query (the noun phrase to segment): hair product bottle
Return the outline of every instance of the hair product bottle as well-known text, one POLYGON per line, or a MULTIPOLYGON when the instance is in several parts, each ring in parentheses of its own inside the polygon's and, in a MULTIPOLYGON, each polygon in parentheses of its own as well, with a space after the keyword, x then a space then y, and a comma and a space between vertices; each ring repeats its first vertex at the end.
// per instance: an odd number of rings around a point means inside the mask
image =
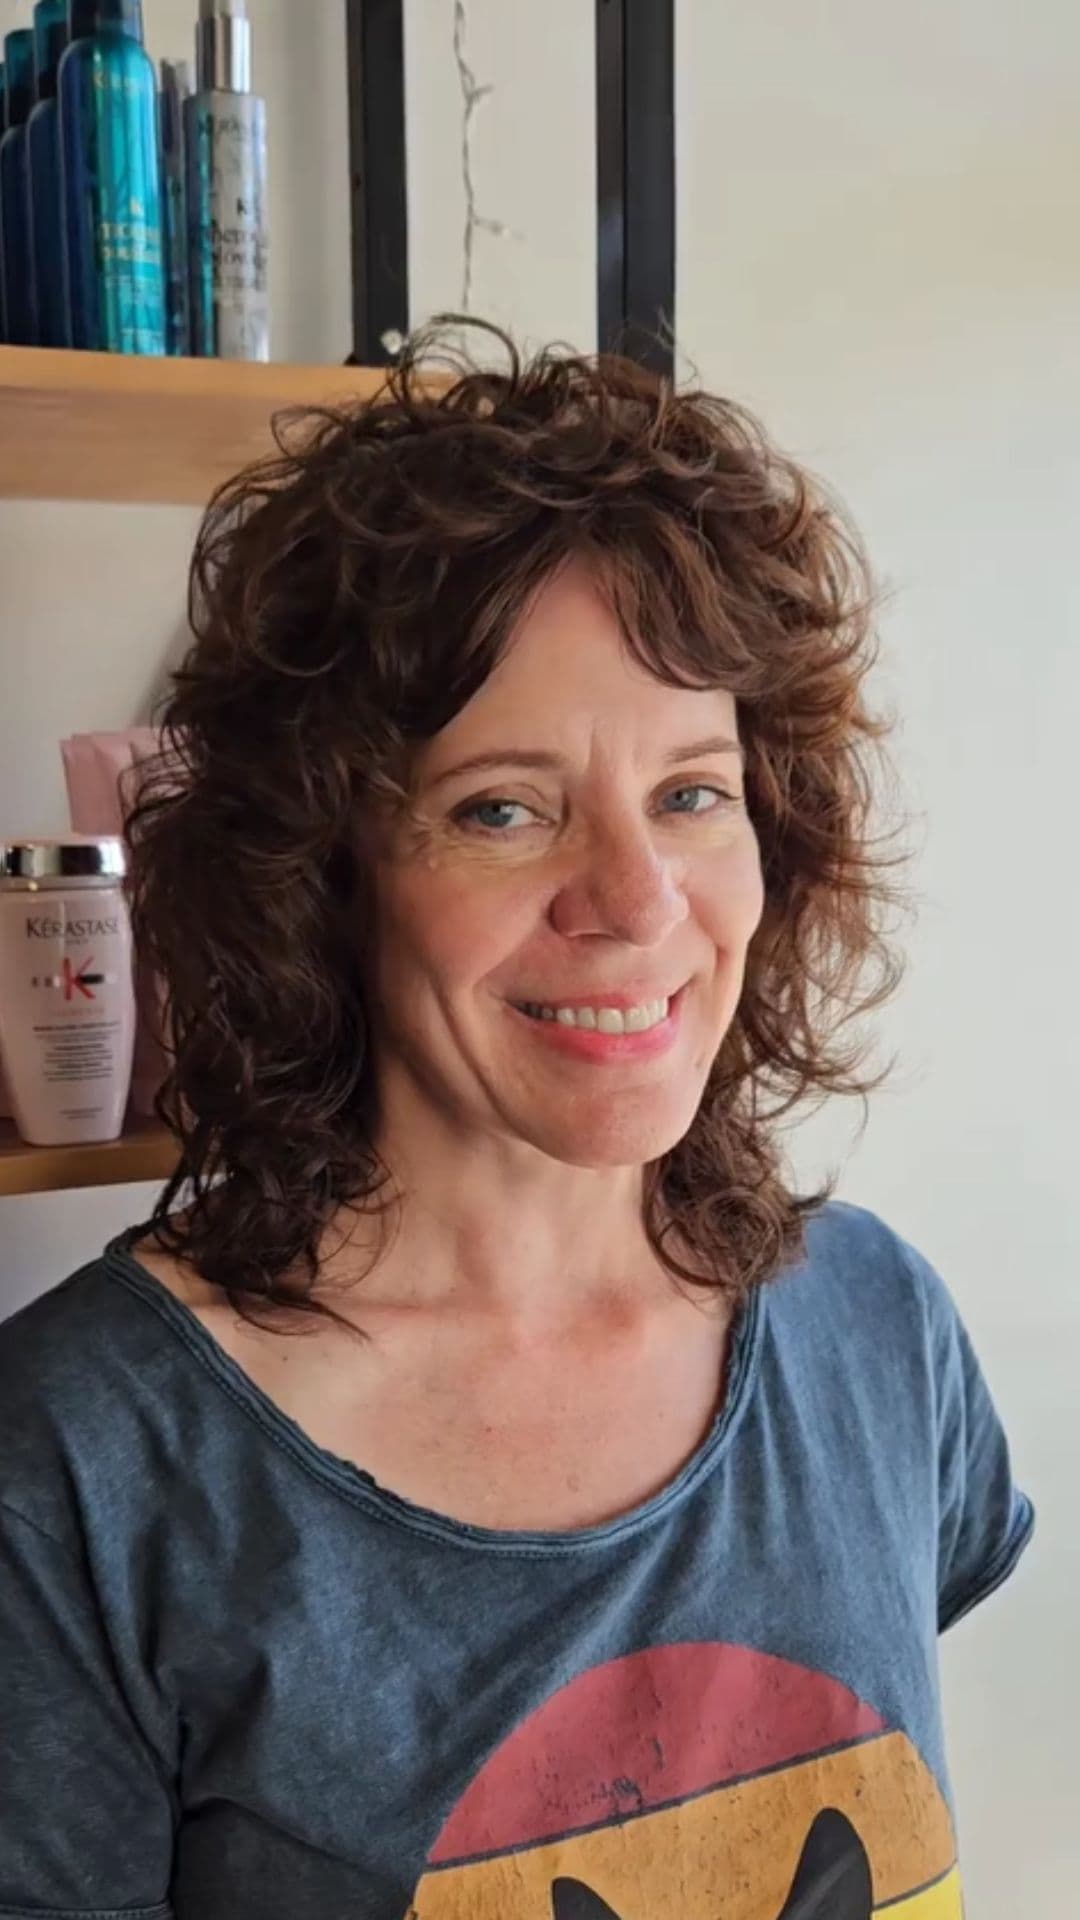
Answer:
POLYGON ((59 64, 58 93, 66 231, 67 290, 72 346, 145 355, 165 353, 165 313, 155 71, 142 45, 141 8, 136 0, 69 0, 70 43, 59 64))
POLYGON ((123 886, 124 854, 121 840, 70 835, 62 839, 29 839, 0 843, 0 1045, 17 1132, 28 1144, 53 1145, 114 1139, 121 1133, 130 1084, 135 1023, 132 938, 123 886))
POLYGON ((58 65, 68 41, 67 0, 37 0, 33 16, 35 84, 36 103, 27 122, 28 170, 30 203, 30 239, 37 312, 37 345, 59 347, 70 345, 63 254, 63 203, 61 187, 59 121, 56 97, 58 65))
POLYGON ((196 355, 258 360, 270 359, 267 254, 266 103, 251 92, 251 27, 244 0, 201 0, 196 43, 197 90, 185 109, 187 161, 192 348, 196 355))
POLYGON ((173 356, 191 353, 189 291, 187 199, 184 151, 184 104, 193 92, 192 66, 189 61, 161 61, 160 68, 159 119, 166 312, 166 351, 173 356))
POLYGON ((2 266, 6 336, 9 344, 33 345, 36 337, 36 314, 30 246, 26 123, 33 104, 34 31, 27 28, 7 33, 4 42, 7 104, 6 129, 0 142, 0 224, 2 228, 2 266))
MULTIPOLYGON (((0 207, 0 344, 7 342, 3 265, 3 232, 2 207, 0 207)), ((6 125, 6 70, 4 61, 0 59, 0 140, 2 140, 6 125)), ((3 1117, 2 1086, 0 1084, 0 1117, 3 1117)))

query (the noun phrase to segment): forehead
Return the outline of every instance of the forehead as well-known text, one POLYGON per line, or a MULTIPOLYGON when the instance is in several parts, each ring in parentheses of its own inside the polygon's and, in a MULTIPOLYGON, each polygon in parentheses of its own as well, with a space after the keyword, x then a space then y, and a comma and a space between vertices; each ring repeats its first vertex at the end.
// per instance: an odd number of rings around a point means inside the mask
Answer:
POLYGON ((544 584, 514 629, 501 661, 475 695, 430 744, 424 760, 441 763, 458 750, 478 751, 505 745, 572 750, 575 738, 601 727, 609 739, 631 733, 663 750, 681 739, 691 740, 715 733, 736 734, 737 720, 735 697, 725 689, 687 689, 666 684, 654 676, 628 649, 616 614, 587 564, 574 559, 544 584))

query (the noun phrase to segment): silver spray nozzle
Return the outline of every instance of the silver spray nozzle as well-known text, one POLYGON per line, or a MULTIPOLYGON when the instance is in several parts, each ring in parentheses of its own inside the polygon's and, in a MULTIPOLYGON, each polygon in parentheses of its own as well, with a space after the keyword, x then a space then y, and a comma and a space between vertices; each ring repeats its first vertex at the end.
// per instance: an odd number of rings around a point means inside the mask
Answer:
POLYGON ((252 86, 251 59, 251 23, 247 13, 246 0, 200 0, 199 17, 196 27, 196 63, 199 89, 249 93, 252 86))

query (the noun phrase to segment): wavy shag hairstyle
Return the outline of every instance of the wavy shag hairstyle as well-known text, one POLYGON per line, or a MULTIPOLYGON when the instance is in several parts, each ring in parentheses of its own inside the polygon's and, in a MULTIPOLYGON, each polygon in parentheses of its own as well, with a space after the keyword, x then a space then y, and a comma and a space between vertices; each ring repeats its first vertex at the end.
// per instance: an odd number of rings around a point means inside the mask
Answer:
POLYGON ((326 1229, 343 1206, 389 1214, 393 1179, 374 1147, 375 1094, 357 943, 364 888, 356 825, 365 808, 407 798, 413 751, 454 716, 489 676, 530 599, 561 561, 583 554, 609 597, 632 653, 666 684, 731 690, 738 702, 749 812, 760 843, 766 902, 738 1005, 689 1133, 645 1173, 647 1235, 675 1278, 710 1277, 736 1301, 800 1253, 806 1217, 834 1188, 800 1197, 785 1183, 777 1123, 801 1101, 874 1088, 859 1018, 889 995, 901 970, 887 927, 898 858, 872 829, 886 724, 863 703, 878 594, 859 537, 825 487, 777 449, 747 409, 700 390, 681 390, 628 358, 547 349, 526 360, 501 330, 475 321, 505 349, 506 368, 481 367, 443 328, 463 323, 448 314, 412 338, 375 400, 277 419, 276 452, 217 491, 198 534, 189 589, 193 641, 161 713, 167 748, 129 817, 132 907, 139 950, 164 980, 173 1056, 157 1110, 177 1135, 182 1158, 150 1221, 157 1242, 225 1290, 239 1312, 259 1325, 299 1324, 284 1307, 339 1318, 315 1296, 326 1229))

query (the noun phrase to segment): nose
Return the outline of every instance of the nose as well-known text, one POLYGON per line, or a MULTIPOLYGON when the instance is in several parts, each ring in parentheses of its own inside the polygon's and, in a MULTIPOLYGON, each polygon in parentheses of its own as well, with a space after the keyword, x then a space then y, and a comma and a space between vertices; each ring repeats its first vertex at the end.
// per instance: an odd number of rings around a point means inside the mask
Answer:
POLYGON ((550 918, 556 931, 569 938, 591 935, 620 940, 638 948, 658 947, 687 916, 689 909, 683 885, 682 863, 663 856, 654 845, 644 822, 633 822, 592 834, 572 873, 564 881, 551 903, 550 918))

